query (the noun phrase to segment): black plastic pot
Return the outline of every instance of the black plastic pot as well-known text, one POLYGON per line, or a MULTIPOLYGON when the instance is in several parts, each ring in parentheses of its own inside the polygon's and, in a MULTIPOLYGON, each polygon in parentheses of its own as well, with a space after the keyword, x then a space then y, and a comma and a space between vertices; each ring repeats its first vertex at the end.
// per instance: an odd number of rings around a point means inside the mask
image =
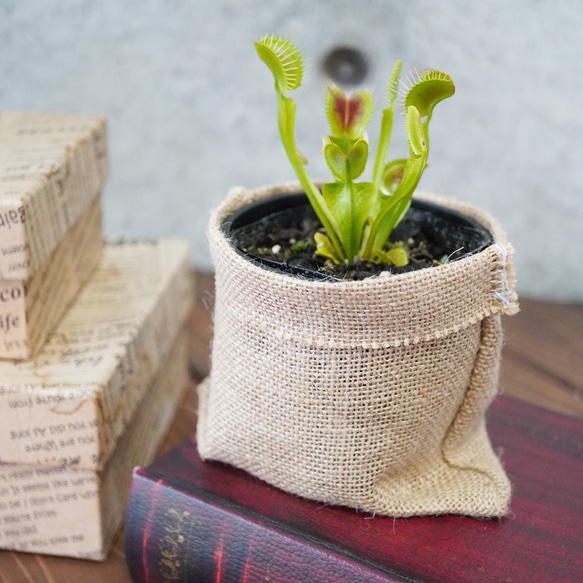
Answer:
MULTIPOLYGON (((301 217, 313 212, 303 191, 292 194, 280 195, 250 204, 229 215, 222 225, 222 230, 238 253, 260 267, 298 276, 309 279, 339 282, 339 278, 309 269, 305 269, 249 253, 243 250, 249 243, 248 238, 251 231, 264 230, 268 233, 270 223, 285 221, 287 217, 301 217)), ((451 261, 458 261, 468 256, 479 252, 493 243, 492 235, 474 219, 452 210, 427 202, 414 199, 406 216, 415 220, 434 250, 436 256, 448 255, 451 261)))

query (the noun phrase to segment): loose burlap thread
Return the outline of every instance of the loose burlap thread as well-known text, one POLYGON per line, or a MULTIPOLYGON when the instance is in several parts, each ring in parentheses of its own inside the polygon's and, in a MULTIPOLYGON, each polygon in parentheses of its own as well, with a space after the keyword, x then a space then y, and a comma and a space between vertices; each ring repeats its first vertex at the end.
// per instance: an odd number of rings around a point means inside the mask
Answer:
POLYGON ((391 277, 336 283, 305 280, 254 266, 237 253, 220 229, 227 215, 252 201, 302 190, 297 183, 248 191, 237 187, 211 217, 208 238, 217 275, 211 375, 201 386, 197 435, 201 457, 233 464, 284 490, 326 503, 346 505, 382 515, 403 516, 451 513, 485 517, 506 514, 512 489, 485 430, 485 411, 496 394, 502 338, 500 315, 518 312, 514 272, 511 261, 513 250, 498 222, 478 208, 433 195, 415 195, 473 217, 491 232, 495 242, 483 251, 456 262, 391 277))

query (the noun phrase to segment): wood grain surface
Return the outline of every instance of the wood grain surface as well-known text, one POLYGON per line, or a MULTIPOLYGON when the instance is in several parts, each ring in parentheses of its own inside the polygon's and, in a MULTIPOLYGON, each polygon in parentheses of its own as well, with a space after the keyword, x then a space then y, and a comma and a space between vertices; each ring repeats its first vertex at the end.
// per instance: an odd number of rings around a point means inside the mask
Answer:
MULTIPOLYGON (((506 337, 500 383, 500 389, 504 394, 520 398, 558 412, 583 418, 583 305, 567 305, 521 299, 521 312, 515 316, 503 318, 506 337)), ((129 583, 130 579, 125 564, 123 552, 123 537, 119 536, 108 560, 102 563, 5 551, 0 551, 0 583, 129 583)), ((213 276, 206 274, 197 274, 197 301, 188 322, 191 343, 190 352, 191 382, 187 388, 180 410, 159 452, 160 455, 177 444, 196 429, 196 384, 209 373, 209 348, 212 337, 213 276)))

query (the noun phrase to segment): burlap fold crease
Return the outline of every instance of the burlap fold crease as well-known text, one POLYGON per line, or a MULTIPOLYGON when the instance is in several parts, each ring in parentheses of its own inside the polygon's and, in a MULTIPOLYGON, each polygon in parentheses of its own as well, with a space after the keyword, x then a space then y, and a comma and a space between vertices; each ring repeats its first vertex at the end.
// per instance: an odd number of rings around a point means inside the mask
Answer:
POLYGON ((254 190, 234 189, 210 219, 209 240, 216 273, 215 325, 210 378, 200 387, 198 442, 201 457, 231 463, 291 493, 328 503, 345 505, 384 515, 403 516, 450 513, 478 516, 501 516, 507 512, 511 487, 485 431, 484 413, 496 393, 502 337, 500 314, 518 311, 512 256, 513 249, 497 222, 480 209, 433 195, 416 195, 475 218, 491 232, 495 242, 483 251, 459 261, 397 276, 338 283, 310 281, 257 267, 236 253, 220 228, 227 216, 248 202, 301 190, 297 183, 254 190))

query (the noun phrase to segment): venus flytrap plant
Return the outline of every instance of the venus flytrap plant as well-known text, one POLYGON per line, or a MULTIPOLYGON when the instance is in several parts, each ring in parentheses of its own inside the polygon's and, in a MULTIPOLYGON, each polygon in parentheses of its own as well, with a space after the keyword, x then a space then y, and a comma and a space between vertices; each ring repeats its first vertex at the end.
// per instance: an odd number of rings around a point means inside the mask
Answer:
POLYGON ((337 263, 353 263, 359 258, 366 261, 404 266, 409 261, 403 244, 391 245, 387 243, 392 231, 404 216, 410 205, 412 195, 417 186, 427 164, 429 145, 428 125, 436 103, 454 94, 455 88, 450 76, 437 70, 430 70, 417 75, 413 80, 405 96, 405 124, 410 158, 387 161, 397 97, 397 91, 402 65, 399 60, 392 73, 388 95, 389 106, 383 111, 380 138, 374 165, 372 182, 355 182, 364 172, 369 153, 369 147, 366 128, 371 118, 374 105, 372 95, 367 91, 359 91, 349 98, 336 86, 329 87, 326 98, 326 111, 331 135, 324 139, 324 156, 334 178, 334 182, 324 184, 321 193, 305 170, 306 161, 296 148, 294 132, 295 128, 295 102, 284 94, 301 86, 303 71, 302 56, 293 44, 281 38, 267 36, 255 44, 259 56, 269 67, 274 77, 278 103, 278 118, 280 135, 287 155, 314 210, 326 232, 315 234, 316 253, 337 263))

